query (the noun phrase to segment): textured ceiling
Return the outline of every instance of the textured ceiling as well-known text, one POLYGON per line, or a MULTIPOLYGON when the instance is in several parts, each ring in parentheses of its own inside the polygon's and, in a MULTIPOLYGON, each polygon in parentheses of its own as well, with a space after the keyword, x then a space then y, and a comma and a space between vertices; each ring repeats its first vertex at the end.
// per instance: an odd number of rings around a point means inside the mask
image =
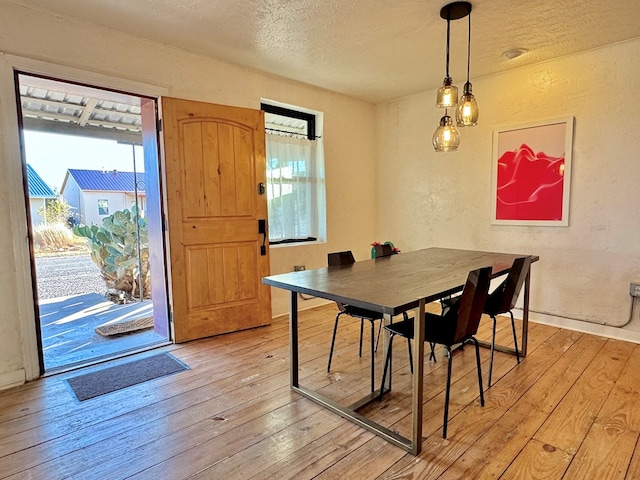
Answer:
MULTIPOLYGON (((444 77, 446 22, 438 16, 444 1, 423 0, 68 0, 12 0, 15 3, 101 26, 176 47, 187 51, 314 85, 372 102, 379 102, 437 87, 444 77)), ((640 37, 640 0, 474 0, 472 18, 471 74, 473 78, 626 40, 640 37), (513 48, 526 48, 529 52, 516 59, 507 61, 501 54, 513 48)), ((467 19, 451 23, 451 74, 461 89, 466 73, 467 19)))

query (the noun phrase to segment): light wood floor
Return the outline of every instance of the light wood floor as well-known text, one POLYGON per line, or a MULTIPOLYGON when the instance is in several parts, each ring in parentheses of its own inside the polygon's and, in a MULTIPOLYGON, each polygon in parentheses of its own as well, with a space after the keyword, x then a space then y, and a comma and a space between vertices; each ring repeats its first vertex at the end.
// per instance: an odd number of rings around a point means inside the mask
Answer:
MULTIPOLYGON (((455 353, 448 440, 441 438, 445 361, 426 364, 423 453, 417 458, 289 391, 288 327, 286 318, 274 321, 272 326, 164 348, 189 365, 192 369, 80 403, 76 402, 64 382, 65 375, 47 378, 0 394, 0 478, 21 479, 257 479, 285 478, 358 479, 470 479, 474 478, 529 479, 640 479, 640 472, 640 349, 637 345, 535 324, 530 329, 529 355, 518 367, 514 357, 496 353, 493 386, 486 391, 486 407, 479 406, 473 348, 455 353)), ((301 382, 345 403, 368 391, 368 347, 360 360, 357 354, 359 323, 351 319, 342 320, 331 375, 325 370, 335 306, 326 306, 301 313, 301 382)), ((394 429, 408 435, 409 381, 405 342, 397 341, 394 350, 393 391, 361 412, 394 429)), ((499 342, 509 342, 508 320, 500 321, 499 342)), ((488 368, 488 350, 482 349, 484 376, 488 368)), ((490 321, 484 320, 481 335, 486 338, 490 321)), ((381 350, 375 357, 381 363, 381 350)))

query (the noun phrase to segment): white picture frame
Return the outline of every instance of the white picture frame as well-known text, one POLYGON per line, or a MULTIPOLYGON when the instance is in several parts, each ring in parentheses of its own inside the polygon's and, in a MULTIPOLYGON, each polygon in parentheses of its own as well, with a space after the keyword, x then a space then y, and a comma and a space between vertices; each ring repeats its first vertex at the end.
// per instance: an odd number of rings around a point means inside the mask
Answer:
POLYGON ((493 133, 492 176, 492 225, 507 225, 568 226, 574 120, 573 116, 559 118, 514 126, 496 128, 493 133))

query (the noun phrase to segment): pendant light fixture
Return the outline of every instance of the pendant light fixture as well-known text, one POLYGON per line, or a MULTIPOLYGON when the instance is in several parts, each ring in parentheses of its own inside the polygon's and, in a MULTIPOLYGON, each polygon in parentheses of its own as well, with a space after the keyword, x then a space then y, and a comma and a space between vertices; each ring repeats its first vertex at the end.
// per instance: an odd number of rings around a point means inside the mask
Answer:
POLYGON ((474 126, 478 123, 479 111, 478 106, 474 96, 472 93, 472 86, 470 82, 470 56, 471 34, 471 5, 469 5, 468 24, 467 74, 467 79, 463 90, 463 94, 460 98, 456 112, 456 117, 457 125, 462 127, 467 126, 474 126))
POLYGON ((432 140, 436 152, 448 152, 457 150, 460 142, 460 135, 446 109, 445 114, 441 119, 439 125, 434 134, 432 140))
MULTIPOLYGON (((449 74, 450 32, 450 22, 470 15, 472 7, 470 2, 461 1, 451 3, 444 6, 440 12, 440 18, 447 20, 446 66, 446 72, 442 87, 438 89, 436 102, 436 106, 440 108, 445 108, 445 114, 440 120, 439 125, 434 134, 432 140, 433 146, 437 152, 447 152, 457 150, 460 142, 460 134, 448 113, 448 108, 456 108, 458 96, 458 90, 449 74)), ((461 99, 463 106, 462 114, 473 111, 467 101, 471 99, 475 104, 475 100, 471 92, 471 85, 469 81, 468 74, 464 93, 461 99)), ((475 120, 477 123, 477 103, 475 106, 475 120)), ((470 51, 470 29, 469 36, 468 54, 470 51)), ((468 57, 468 68, 470 62, 468 57)))

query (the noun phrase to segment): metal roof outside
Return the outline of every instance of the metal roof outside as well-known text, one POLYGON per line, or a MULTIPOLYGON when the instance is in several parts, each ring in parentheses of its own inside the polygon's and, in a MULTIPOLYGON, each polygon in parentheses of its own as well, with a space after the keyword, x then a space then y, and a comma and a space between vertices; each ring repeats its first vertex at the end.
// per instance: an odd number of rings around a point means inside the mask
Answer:
POLYGON ((56 198, 56 194, 46 183, 33 168, 31 165, 27 164, 27 170, 28 190, 30 198, 56 198))
MULTIPOLYGON (((97 170, 68 169, 68 173, 77 183, 80 189, 86 191, 102 191, 129 192, 133 193, 135 191, 134 178, 137 179, 137 189, 139 194, 145 192, 145 173, 139 172, 134 176, 134 172, 129 172, 114 170, 109 171, 97 170)), ((66 185, 68 179, 65 179, 64 185, 66 185)))

